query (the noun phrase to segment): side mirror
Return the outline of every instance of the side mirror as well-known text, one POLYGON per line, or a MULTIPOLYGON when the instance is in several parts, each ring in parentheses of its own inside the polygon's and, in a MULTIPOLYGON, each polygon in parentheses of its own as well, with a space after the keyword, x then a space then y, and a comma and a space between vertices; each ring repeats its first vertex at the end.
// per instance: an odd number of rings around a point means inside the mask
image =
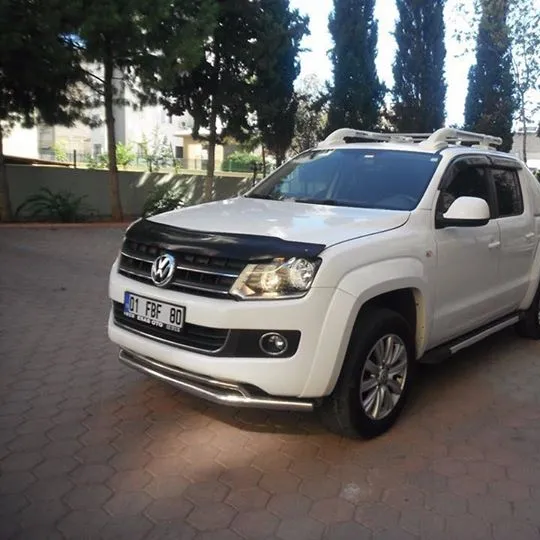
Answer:
POLYGON ((462 196, 457 198, 451 205, 445 214, 437 218, 436 223, 436 228, 455 227, 476 227, 486 225, 490 219, 490 210, 487 202, 483 199, 475 197, 462 196))

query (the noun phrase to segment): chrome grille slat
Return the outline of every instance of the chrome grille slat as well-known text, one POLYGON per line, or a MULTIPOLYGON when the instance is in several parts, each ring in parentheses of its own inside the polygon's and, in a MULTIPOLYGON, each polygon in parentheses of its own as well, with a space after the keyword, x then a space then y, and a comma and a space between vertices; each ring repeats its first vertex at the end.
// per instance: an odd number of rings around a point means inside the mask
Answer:
POLYGON ((152 264, 157 257, 165 252, 169 252, 175 256, 177 262, 176 269, 176 274, 173 280, 167 287, 171 289, 192 294, 222 298, 230 297, 229 291, 234 282, 239 276, 247 263, 239 260, 217 258, 186 252, 177 252, 173 249, 164 249, 158 246, 139 243, 132 240, 125 242, 122 248, 119 267, 119 273, 137 280, 153 284, 150 274, 152 264))

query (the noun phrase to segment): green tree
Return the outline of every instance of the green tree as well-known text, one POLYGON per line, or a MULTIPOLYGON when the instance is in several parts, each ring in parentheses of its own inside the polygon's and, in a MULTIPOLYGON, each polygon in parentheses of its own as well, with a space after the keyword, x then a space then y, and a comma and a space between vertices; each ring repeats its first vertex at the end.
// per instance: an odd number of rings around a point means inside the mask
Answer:
POLYGON ((9 221, 13 218, 3 152, 3 138, 15 124, 19 124, 25 127, 31 127, 39 123, 71 125, 85 110, 86 102, 76 83, 84 77, 79 66, 79 55, 72 49, 64 36, 68 28, 63 17, 63 3, 56 0, 0 0, 0 220, 9 221))
POLYGON ((298 106, 298 102, 294 90, 294 83, 300 72, 298 57, 301 41, 308 32, 308 18, 300 16, 298 10, 290 10, 289 0, 258 0, 260 15, 256 21, 256 45, 254 53, 255 67, 254 107, 257 118, 257 124, 263 145, 275 156, 277 165, 282 163, 291 144, 294 134, 295 119, 298 106))
POLYGON ((330 17, 329 28, 334 42, 334 47, 331 53, 334 75, 334 82, 331 91, 328 118, 328 132, 345 127, 369 130, 377 127, 384 96, 384 88, 377 75, 375 62, 377 47, 378 26, 374 16, 375 0, 334 0, 334 10, 330 17))
POLYGON ((480 0, 482 9, 476 42, 476 60, 469 72, 469 86, 465 106, 465 128, 501 137, 504 140, 500 150, 509 151, 512 147, 512 122, 517 106, 515 95, 515 89, 510 52, 511 44, 507 20, 510 6, 510 0, 480 0))
POLYGON ((217 22, 210 37, 206 42, 204 52, 198 64, 192 69, 179 70, 173 81, 165 81, 162 86, 163 102, 169 113, 180 116, 187 111, 194 118, 193 137, 208 142, 208 158, 204 194, 206 201, 213 197, 213 185, 215 170, 215 147, 231 135, 240 142, 248 136, 250 131, 249 118, 249 103, 252 98, 253 78, 253 50, 256 37, 255 27, 257 18, 260 14, 257 3, 250 0, 217 0, 217 22), (207 134, 202 134, 200 129, 207 129, 207 134), (222 127, 218 127, 218 119, 222 127))
POLYGON ((540 9, 530 9, 530 0, 511 0, 508 20, 511 42, 511 58, 518 105, 518 120, 523 130, 522 151, 522 159, 527 162, 527 128, 534 112, 538 112, 538 99, 535 95, 540 89, 540 9))
POLYGON ((444 19, 444 10, 445 0, 396 0, 399 16, 396 26, 395 34, 397 45, 397 52, 393 68, 394 80, 393 96, 394 100, 394 124, 399 132, 431 132, 444 126, 445 113, 446 84, 444 78, 444 64, 446 52, 444 41, 445 30, 444 19))
POLYGON ((136 159, 136 154, 131 144, 126 144, 119 142, 116 146, 116 159, 119 166, 125 169, 136 159))
POLYGON ((169 141, 166 136, 161 136, 157 127, 152 131, 152 138, 149 140, 145 133, 143 135, 142 140, 139 144, 139 148, 143 158, 145 161, 149 172, 156 172, 173 161, 173 152, 169 141))
MULTIPOLYGON (((123 88, 129 85, 141 101, 146 102, 154 98, 157 85, 169 78, 171 73, 188 66, 190 62, 199 56, 203 42, 206 38, 214 20, 214 0, 156 0, 149 2, 145 0, 73 0, 71 6, 73 14, 78 14, 77 37, 74 41, 84 54, 86 61, 100 69, 89 70, 93 82, 91 86, 96 96, 96 102, 104 106, 108 149, 116 148, 114 103, 124 103, 123 88)), ((122 220, 122 209, 120 200, 116 152, 109 151, 110 191, 113 219, 122 220)))
POLYGON ((327 119, 327 98, 322 84, 315 75, 310 75, 300 81, 299 87, 297 93, 298 106, 296 114, 295 127, 295 132, 291 147, 291 150, 296 154, 314 147, 322 139, 327 119))

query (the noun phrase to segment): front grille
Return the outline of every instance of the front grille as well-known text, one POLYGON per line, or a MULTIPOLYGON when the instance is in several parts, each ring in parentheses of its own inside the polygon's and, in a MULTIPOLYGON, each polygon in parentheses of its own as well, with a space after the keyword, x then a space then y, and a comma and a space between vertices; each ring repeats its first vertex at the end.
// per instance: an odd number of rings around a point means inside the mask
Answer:
MULTIPOLYGON (((214 297, 228 297, 230 288, 245 267, 246 263, 238 260, 204 256, 173 250, 177 264, 174 279, 166 288, 192 294, 214 297)), ((138 281, 152 283, 151 276, 151 268, 153 261, 167 250, 155 246, 129 240, 125 241, 122 249, 119 266, 120 273, 138 281)))
POLYGON ((114 319, 116 324, 124 328, 147 336, 154 339, 182 347, 208 353, 216 353, 225 346, 230 332, 228 329, 218 329, 186 323, 184 325, 182 332, 176 332, 150 325, 133 319, 123 314, 123 304, 115 301, 113 305, 114 319))

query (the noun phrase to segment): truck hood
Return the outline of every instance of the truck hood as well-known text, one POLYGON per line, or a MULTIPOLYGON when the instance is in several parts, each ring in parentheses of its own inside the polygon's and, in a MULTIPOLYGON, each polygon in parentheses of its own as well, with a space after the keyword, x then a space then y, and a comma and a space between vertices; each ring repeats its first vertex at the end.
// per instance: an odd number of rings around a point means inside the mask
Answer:
POLYGON ((347 240, 375 234, 400 227, 407 222, 410 212, 400 211, 328 206, 284 201, 276 201, 239 197, 231 199, 198 205, 153 216, 148 220, 186 230, 254 235, 280 238, 287 241, 323 244, 327 247, 347 240))

